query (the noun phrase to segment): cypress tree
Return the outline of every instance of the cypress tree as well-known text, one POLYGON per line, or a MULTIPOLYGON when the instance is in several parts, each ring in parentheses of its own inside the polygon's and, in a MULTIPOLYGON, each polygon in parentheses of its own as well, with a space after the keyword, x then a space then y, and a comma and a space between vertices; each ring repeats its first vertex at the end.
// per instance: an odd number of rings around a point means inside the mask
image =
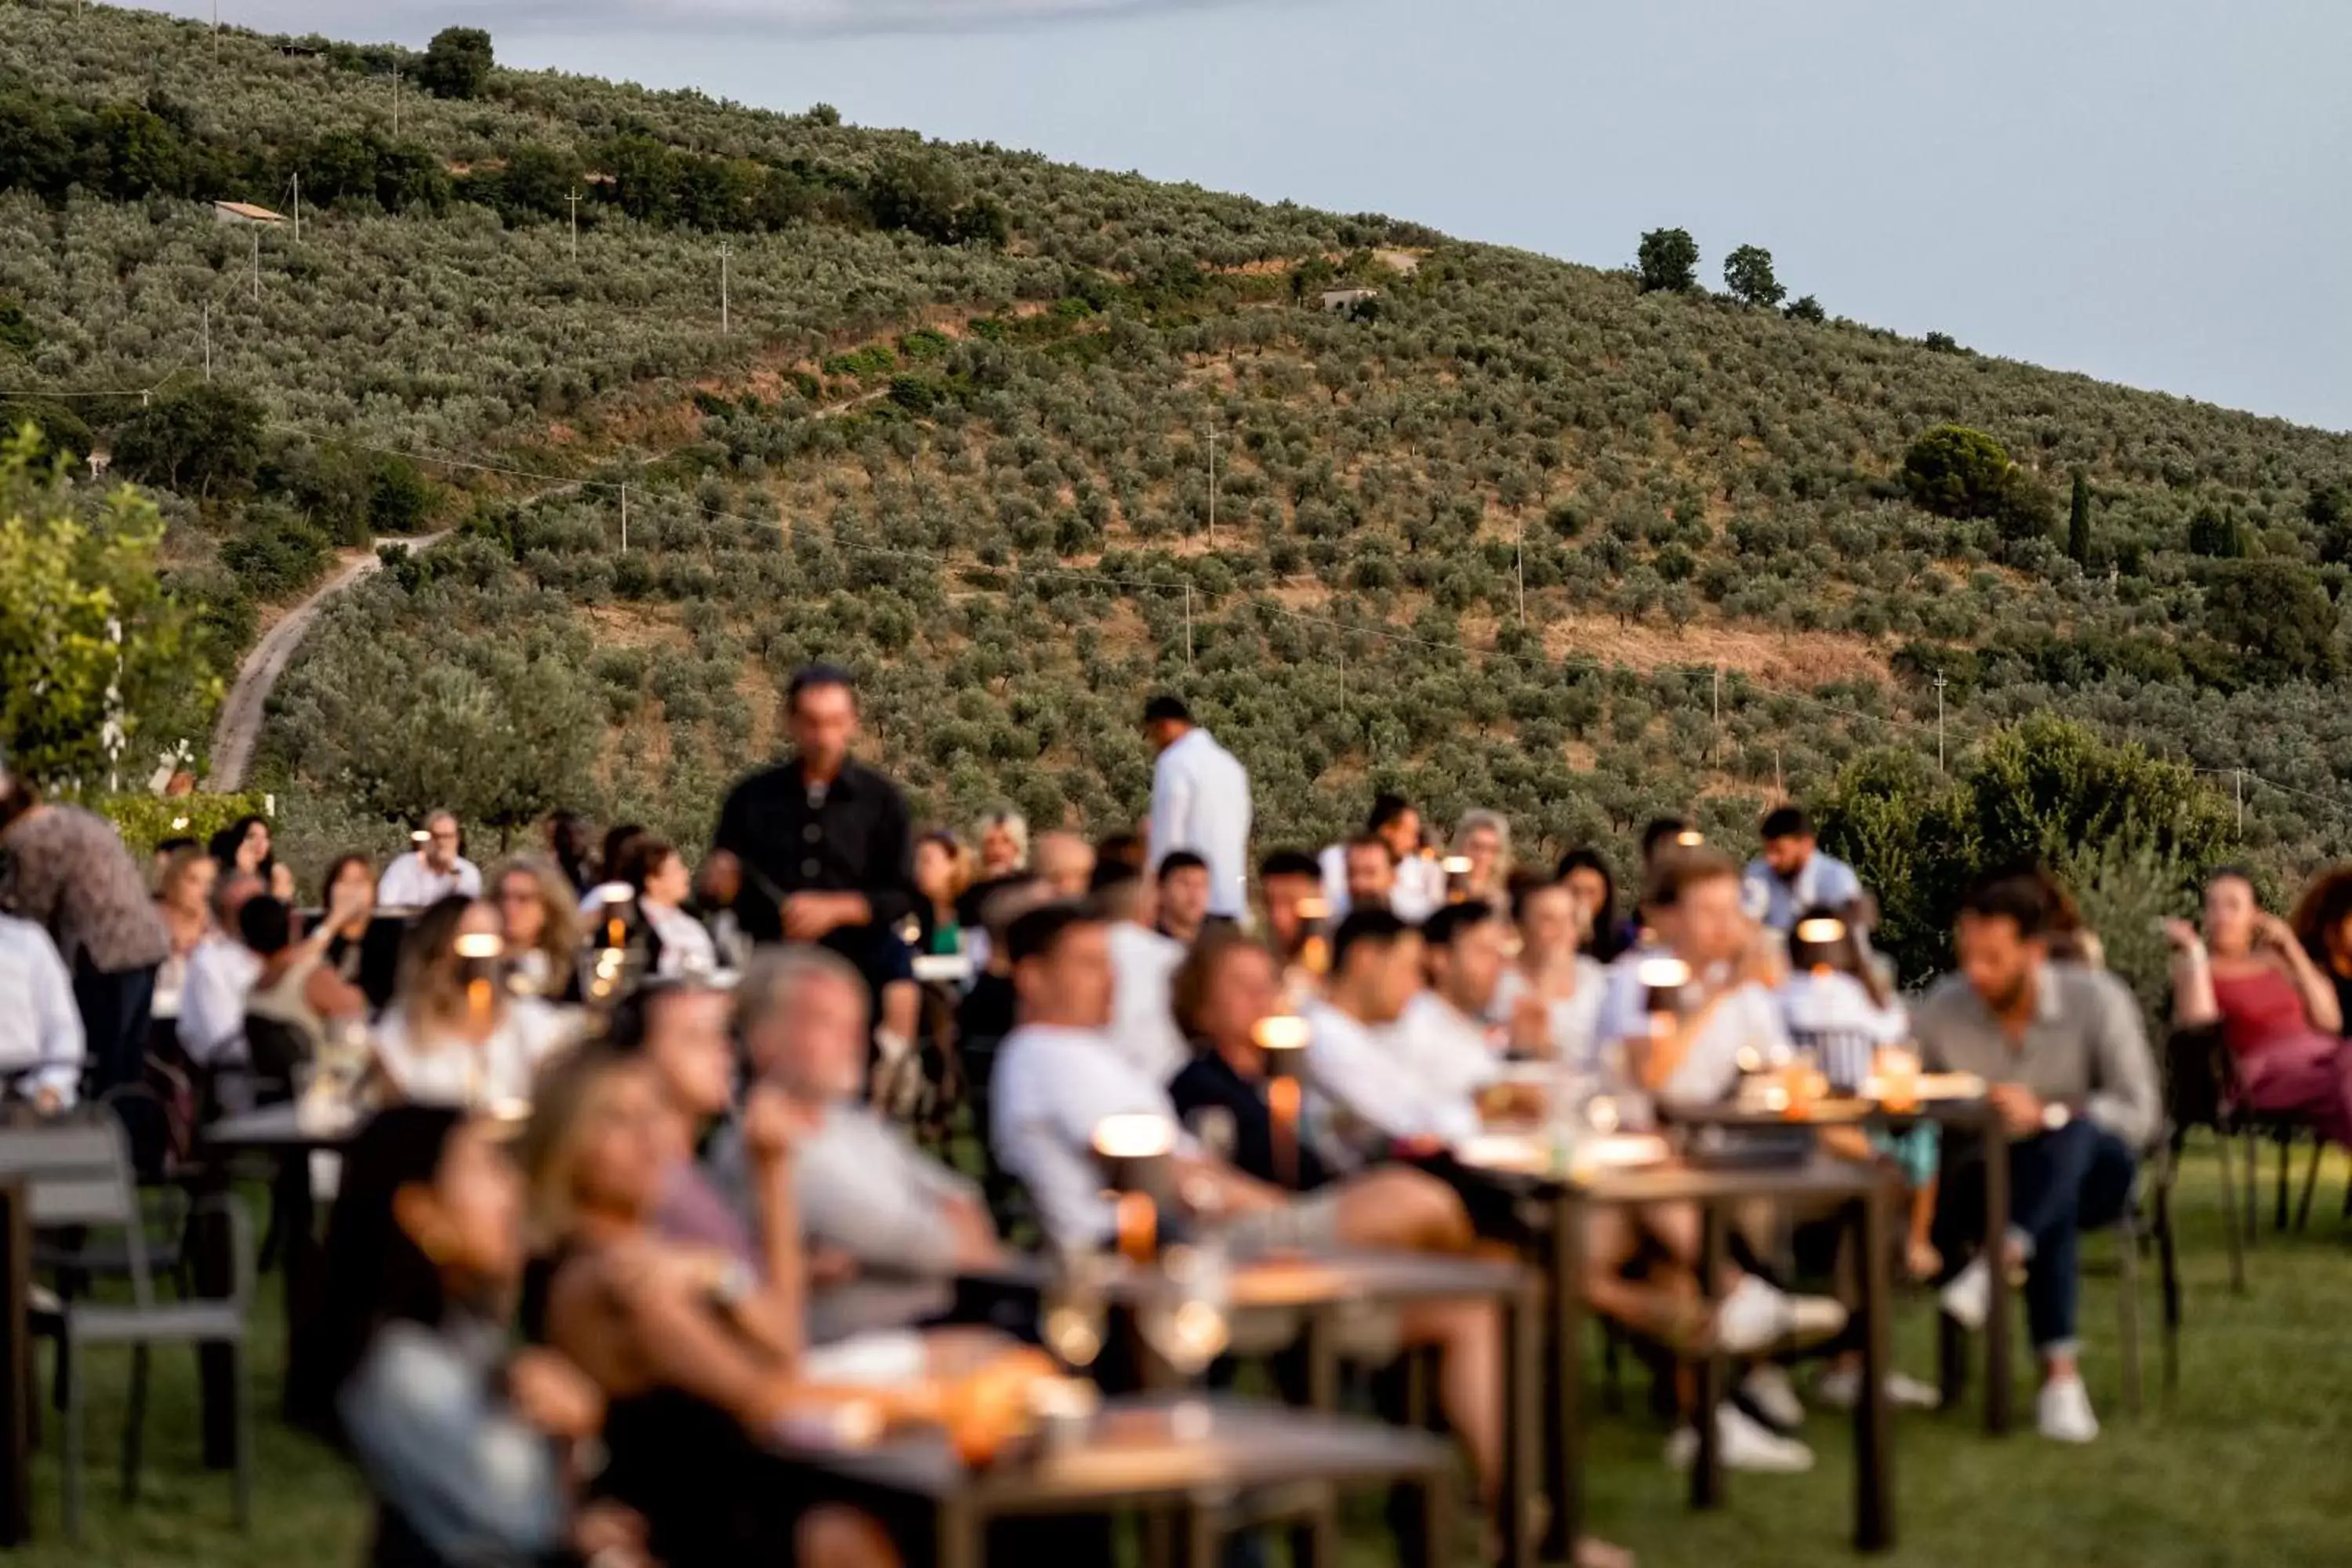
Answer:
POLYGON ((2073 476, 2066 552, 2079 565, 2088 567, 2091 545, 2091 497, 2086 474, 2078 468, 2073 476))

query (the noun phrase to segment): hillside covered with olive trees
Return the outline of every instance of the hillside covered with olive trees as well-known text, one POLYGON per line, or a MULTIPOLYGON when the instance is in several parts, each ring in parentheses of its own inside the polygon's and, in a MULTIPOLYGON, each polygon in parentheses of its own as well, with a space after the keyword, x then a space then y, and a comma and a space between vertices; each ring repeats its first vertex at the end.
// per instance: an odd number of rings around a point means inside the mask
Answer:
MULTIPOLYGON (((418 52, 225 31, 61 0, 0 5, 0 410, 77 457, 98 448, 160 507, 163 578, 183 612, 170 661, 123 660, 129 763, 205 733, 216 679, 272 615, 346 553, 407 532, 457 531, 336 603, 276 690, 259 778, 321 836, 377 835, 433 803, 511 826, 560 802, 702 834, 724 781, 772 746, 779 680, 813 657, 849 663, 866 679, 875 748, 930 813, 960 817, 994 801, 1098 827, 1139 812, 1150 775, 1133 717, 1147 689, 1182 689, 1256 773, 1265 837, 1309 838, 1351 820, 1377 780, 1452 809, 1496 805, 1548 846, 1622 842, 1648 815, 1690 800, 1735 837, 1776 792, 1816 794, 1874 747, 1957 775, 2000 726, 2051 711, 2203 771, 2232 808, 2233 847, 2280 862, 2352 843, 2352 717, 2339 604, 2352 564, 2352 439, 1835 321, 1754 250, 1705 265, 1678 233, 1625 237, 1630 266, 1611 271, 1448 238, 1400 219, 1274 205, 799 114, 491 65, 478 34, 418 52), (295 210, 301 225, 216 222, 215 199, 295 210)), ((59 774, 97 766, 51 715, 59 774)), ((1708 258, 1769 236, 1703 236, 1708 258)))

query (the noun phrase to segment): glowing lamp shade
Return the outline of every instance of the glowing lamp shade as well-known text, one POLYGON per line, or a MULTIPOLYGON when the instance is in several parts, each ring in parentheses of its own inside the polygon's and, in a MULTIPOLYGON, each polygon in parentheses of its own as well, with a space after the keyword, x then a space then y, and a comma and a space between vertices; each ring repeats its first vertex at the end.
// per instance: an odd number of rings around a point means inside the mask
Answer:
POLYGON ((176 832, 184 832, 189 827, 191 819, 185 816, 176 816, 172 819, 172 828, 176 832))
POLYGON ((494 932, 469 932, 459 935, 453 944, 456 954, 461 958, 477 961, 495 960, 502 956, 504 950, 503 939, 494 932))
POLYGON ((1706 844, 1705 835, 1695 829, 1685 828, 1676 834, 1675 840, 1677 846, 1685 848, 1695 848, 1706 844))
POLYGON ((420 847, 428 844, 431 840, 431 835, 428 831, 422 829, 412 831, 410 837, 412 843, 420 847))
POLYGON ((1843 941, 1846 934, 1846 924, 1836 917, 1818 917, 1800 921, 1793 931, 1796 941, 1811 945, 1830 945, 1843 941))
POLYGON ((1295 1015, 1278 1013, 1261 1019, 1253 1028, 1253 1040, 1263 1049, 1273 1051, 1293 1051, 1305 1048, 1309 1041, 1310 1029, 1306 1020, 1295 1015))
POLYGON ((1176 1126, 1169 1119, 1150 1112, 1108 1116, 1096 1125, 1092 1142, 1096 1152, 1108 1160, 1145 1160, 1165 1156, 1173 1151, 1176 1126))
POLYGON ((1447 876, 1465 876, 1472 870, 1472 861, 1467 856, 1448 856, 1442 862, 1442 868, 1447 876))
POLYGON ((1325 899, 1310 897, 1299 900, 1297 906, 1297 914, 1303 921, 1319 921, 1328 918, 1330 911, 1328 903, 1325 899))
POLYGON ((1688 964, 1679 959, 1669 957, 1657 957, 1640 962, 1636 973, 1639 984, 1651 990, 1676 990, 1688 984, 1692 974, 1688 964))

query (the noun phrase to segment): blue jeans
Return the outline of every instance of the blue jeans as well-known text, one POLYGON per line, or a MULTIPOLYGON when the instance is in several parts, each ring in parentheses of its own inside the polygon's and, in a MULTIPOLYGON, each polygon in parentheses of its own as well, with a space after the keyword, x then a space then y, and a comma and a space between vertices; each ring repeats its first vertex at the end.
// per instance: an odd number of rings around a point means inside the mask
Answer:
MULTIPOLYGON (((2137 1163, 2136 1154, 2113 1133, 2079 1118, 2062 1129, 2013 1142, 2010 1150, 2011 1231, 2023 1237, 2031 1249, 2024 1295, 2032 1342, 2042 1354, 2073 1352, 2079 1296, 2079 1238, 2081 1232, 2113 1225, 2129 1205, 2137 1163)), ((1983 1230, 1984 1172, 1980 1156, 1948 1167, 1939 1194, 1935 1229, 1938 1248, 1954 1262, 1983 1230)))

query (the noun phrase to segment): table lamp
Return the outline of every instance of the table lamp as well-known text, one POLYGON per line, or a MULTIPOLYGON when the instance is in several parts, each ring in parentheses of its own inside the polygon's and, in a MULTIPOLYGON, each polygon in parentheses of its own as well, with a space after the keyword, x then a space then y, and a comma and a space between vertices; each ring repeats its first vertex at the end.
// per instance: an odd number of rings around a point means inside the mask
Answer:
POLYGON ((1685 827, 1675 834, 1675 842, 1680 848, 1694 849, 1701 847, 1706 842, 1704 834, 1695 828, 1685 827))
POLYGON ((1443 870, 1447 879, 1449 902, 1461 903, 1467 897, 1466 879, 1472 869, 1472 860, 1466 856, 1454 855, 1444 858, 1441 863, 1443 870))
POLYGON ((1328 973, 1329 967, 1329 951, 1328 940, 1323 928, 1330 914, 1329 902, 1319 897, 1311 897, 1300 900, 1297 911, 1302 922, 1302 935, 1298 961, 1308 973, 1319 979, 1328 973))
POLYGON ((1159 1211, 1172 1194, 1175 1126, 1166 1116, 1146 1112, 1108 1116, 1097 1124, 1091 1141, 1114 1201, 1118 1250, 1133 1261, 1148 1262, 1156 1252, 1159 1239, 1159 1211))
POLYGON ((1275 1014, 1260 1020, 1253 1030, 1253 1039, 1265 1054, 1268 1076, 1267 1097, 1271 1121, 1274 1166, 1278 1184, 1294 1189, 1298 1184, 1298 1137, 1303 1108, 1303 1059, 1311 1032, 1306 1019, 1292 1014, 1275 1014))
POLYGON ((493 932, 464 932, 456 937, 453 946, 455 953, 463 963, 469 1015, 478 1027, 488 1023, 494 1003, 494 984, 497 967, 506 950, 502 937, 493 932))

